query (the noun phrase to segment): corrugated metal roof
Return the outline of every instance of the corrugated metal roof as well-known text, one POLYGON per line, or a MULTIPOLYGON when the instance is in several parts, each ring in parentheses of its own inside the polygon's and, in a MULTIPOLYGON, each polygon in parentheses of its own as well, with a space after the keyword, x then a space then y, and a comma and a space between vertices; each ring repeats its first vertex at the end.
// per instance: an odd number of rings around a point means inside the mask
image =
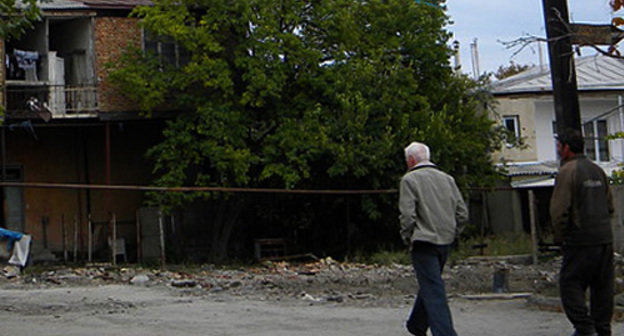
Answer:
POLYGON ((510 182, 511 188, 522 189, 524 188, 529 189, 545 187, 554 187, 555 178, 549 176, 547 177, 542 177, 534 179, 530 179, 510 182))
POLYGON ((140 5, 149 5, 152 3, 148 0, 38 0, 38 6, 43 10, 83 9, 131 9, 140 5))
POLYGON ((77 0, 92 8, 133 8, 137 6, 144 5, 149 5, 152 3, 147 0, 77 0))
POLYGON ((504 165, 500 167, 504 172, 505 175, 510 177, 521 176, 549 176, 556 175, 558 171, 559 163, 554 161, 552 162, 543 162, 521 163, 511 163, 504 165))
MULTIPOLYGON (((89 7, 80 2, 71 0, 43 0, 45 1, 38 0, 37 5, 40 9, 45 10, 74 9, 87 9, 89 7)), ((17 6, 24 6, 21 2, 17 2, 17 6)))
MULTIPOLYGON (((578 91, 587 91, 624 90, 624 60, 597 54, 596 55, 581 57, 575 60, 578 91)), ((550 68, 535 66, 526 71, 493 83, 491 88, 494 95, 498 95, 524 93, 546 93, 552 91, 552 85, 550 73, 550 68)))

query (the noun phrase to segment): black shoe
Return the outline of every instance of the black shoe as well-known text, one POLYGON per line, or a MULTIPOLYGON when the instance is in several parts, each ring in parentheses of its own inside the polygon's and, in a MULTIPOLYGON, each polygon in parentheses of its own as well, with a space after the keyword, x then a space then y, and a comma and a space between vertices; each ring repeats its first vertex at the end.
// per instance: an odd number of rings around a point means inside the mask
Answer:
POLYGON ((576 331, 570 336, 598 336, 598 334, 597 333, 587 334, 581 334, 576 331))
POLYGON ((411 329, 413 330, 408 329, 408 332, 413 335, 418 336, 426 336, 426 331, 417 330, 411 329))

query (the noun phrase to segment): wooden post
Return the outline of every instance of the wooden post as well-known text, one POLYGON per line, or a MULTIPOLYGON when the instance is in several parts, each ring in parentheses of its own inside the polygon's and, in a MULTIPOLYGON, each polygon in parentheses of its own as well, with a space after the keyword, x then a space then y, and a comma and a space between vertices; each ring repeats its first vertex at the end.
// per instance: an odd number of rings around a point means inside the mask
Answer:
POLYGON ((143 262, 142 252, 141 229, 140 213, 140 209, 137 209, 136 214, 136 219, 137 249, 137 261, 139 262, 143 262))
POLYGON ((117 265, 116 260, 116 255, 117 249, 116 242, 117 234, 116 229, 117 231, 116 221, 116 217, 115 213, 112 213, 112 220, 111 218, 112 224, 112 240, 111 244, 112 256, 112 265, 115 266, 117 265))
POLYGON ((530 220, 531 241, 532 255, 532 260, 534 265, 538 265, 538 248, 536 224, 535 213, 536 215, 535 206, 535 199, 533 190, 529 190, 528 193, 529 212, 530 220))
POLYGON ((556 123, 556 128, 559 135, 564 130, 570 128, 576 130, 581 131, 581 123, 574 58, 572 50, 570 25, 567 4, 567 0, 543 0, 543 7, 548 44, 551 76, 553 92, 556 123))
POLYGON ((480 230, 480 246, 479 244, 480 251, 480 255, 484 255, 485 249, 487 245, 485 242, 485 228, 490 225, 489 224, 488 215, 489 217, 489 211, 487 201, 487 193, 483 190, 481 194, 482 198, 482 214, 480 230))
POLYGON ((159 232, 160 240, 161 260, 161 269, 165 269, 166 262, 165 243, 164 232, 162 211, 159 208, 158 215, 159 232))
POLYGON ((64 219, 64 214, 62 214, 61 217, 61 222, 62 240, 62 244, 63 252, 64 262, 67 262, 68 260, 68 253, 66 244, 67 240, 66 233, 66 229, 64 219))
POLYGON ((74 225, 73 254, 73 261, 76 262, 78 261, 78 215, 76 214, 74 218, 74 225))
POLYGON ((93 238, 92 233, 92 224, 91 213, 89 213, 88 216, 88 261, 89 263, 92 262, 92 247, 93 241, 92 243, 93 238))
POLYGON ((42 216, 42 230, 43 244, 44 248, 48 249, 47 238, 47 227, 49 223, 49 217, 47 216, 42 216))

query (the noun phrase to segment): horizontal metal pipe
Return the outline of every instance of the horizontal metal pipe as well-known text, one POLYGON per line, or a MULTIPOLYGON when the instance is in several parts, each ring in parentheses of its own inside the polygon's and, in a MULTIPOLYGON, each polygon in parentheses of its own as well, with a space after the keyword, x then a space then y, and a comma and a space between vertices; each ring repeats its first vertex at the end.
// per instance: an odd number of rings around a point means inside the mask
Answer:
POLYGON ((292 189, 256 188, 239 188, 217 187, 165 187, 149 186, 127 185, 114 185, 82 184, 53 183, 35 182, 0 182, 1 187, 45 188, 68 189, 84 189, 107 190, 146 191, 177 192, 196 192, 200 191, 219 192, 254 193, 273 193, 296 194, 389 194, 396 193, 397 189, 377 190, 314 190, 292 189))

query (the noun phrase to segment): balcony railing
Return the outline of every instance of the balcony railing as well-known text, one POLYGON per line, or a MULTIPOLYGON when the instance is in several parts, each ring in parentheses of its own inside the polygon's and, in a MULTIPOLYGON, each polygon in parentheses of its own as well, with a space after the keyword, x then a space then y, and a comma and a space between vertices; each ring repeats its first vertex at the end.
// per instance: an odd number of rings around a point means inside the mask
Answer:
POLYGON ((52 118, 73 117, 78 117, 84 115, 93 115, 98 110, 97 97, 97 86, 76 86, 52 85, 42 82, 7 81, 7 114, 11 117, 17 117, 29 115, 32 111, 27 102, 33 98, 45 106, 52 114, 52 118))

